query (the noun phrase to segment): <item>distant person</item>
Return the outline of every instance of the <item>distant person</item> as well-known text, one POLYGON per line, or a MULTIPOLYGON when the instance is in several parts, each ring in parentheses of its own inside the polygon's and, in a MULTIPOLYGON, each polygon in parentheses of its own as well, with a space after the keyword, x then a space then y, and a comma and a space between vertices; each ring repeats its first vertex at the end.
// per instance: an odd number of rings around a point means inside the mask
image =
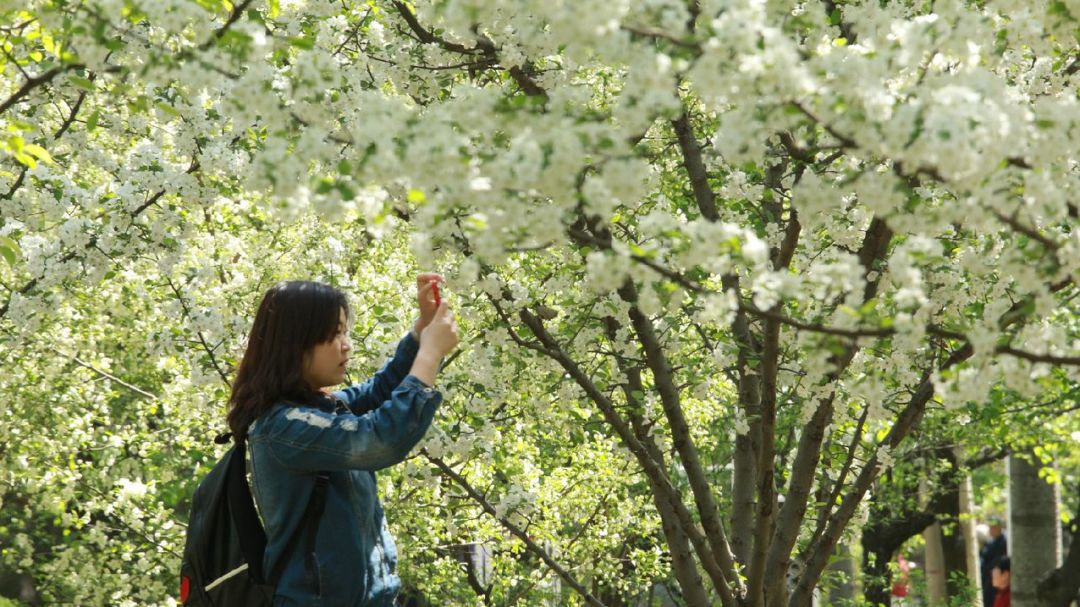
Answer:
POLYGON ((992 568, 992 585, 996 592, 994 603, 993 607, 1010 607, 1011 601, 1010 579, 1011 577, 1011 564, 1009 556, 1001 556, 995 563, 992 568))
POLYGON ((911 564, 902 554, 897 556, 897 573, 894 577, 891 592, 893 598, 892 603, 895 605, 903 605, 907 603, 907 598, 910 592, 910 576, 911 564))
POLYGON ((980 551, 980 568, 983 598, 983 607, 995 607, 995 596, 997 591, 993 584, 991 575, 994 564, 1007 554, 1007 539, 1003 531, 1000 521, 992 520, 989 527, 990 539, 980 551))

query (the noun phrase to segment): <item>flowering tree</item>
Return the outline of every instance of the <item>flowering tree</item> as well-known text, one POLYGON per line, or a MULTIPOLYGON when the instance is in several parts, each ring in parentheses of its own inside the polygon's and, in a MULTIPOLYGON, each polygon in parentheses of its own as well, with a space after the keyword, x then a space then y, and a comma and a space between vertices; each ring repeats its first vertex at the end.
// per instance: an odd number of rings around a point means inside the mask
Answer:
POLYGON ((807 2, 750 0, 559 2, 253 0, 32 0, 0 3, 4 79, 0 89, 0 163, 3 396, 3 525, 5 566, 33 574, 43 596, 78 603, 168 602, 190 491, 216 454, 209 444, 256 298, 275 279, 302 274, 330 281, 355 294, 358 348, 376 365, 411 313, 401 288, 417 268, 449 270, 451 291, 469 338, 445 374, 446 406, 425 447, 384 486, 408 584, 438 604, 556 602, 623 605, 659 583, 688 605, 807 607, 835 545, 864 512, 867 492, 927 415, 954 425, 978 419, 992 389, 1031 399, 1076 381, 1077 230, 1077 2, 807 2))

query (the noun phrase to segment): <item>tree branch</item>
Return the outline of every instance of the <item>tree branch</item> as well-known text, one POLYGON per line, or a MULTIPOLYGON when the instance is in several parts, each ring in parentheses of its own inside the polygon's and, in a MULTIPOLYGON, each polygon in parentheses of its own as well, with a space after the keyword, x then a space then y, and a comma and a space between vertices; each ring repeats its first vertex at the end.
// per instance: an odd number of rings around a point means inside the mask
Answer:
POLYGON ((247 7, 252 4, 252 0, 242 0, 239 4, 233 3, 233 8, 225 23, 221 27, 214 31, 210 38, 200 45, 199 49, 204 51, 208 49, 224 36, 231 27, 240 19, 247 7))
MULTIPOLYGON (((862 439, 862 432, 869 413, 869 407, 864 407, 853 433, 852 439, 848 446, 846 457, 839 476, 827 499, 823 501, 823 506, 820 511, 814 531, 810 539, 810 543, 816 542, 824 531, 829 513, 836 503, 844 487, 846 479, 852 468, 854 463, 857 449, 862 439)), ((793 484, 798 477, 793 474, 792 480, 793 484)))
POLYGON ((1058 243, 1040 233, 1036 230, 1020 222, 1015 215, 1011 217, 1007 216, 995 209, 991 209, 991 213, 1003 223, 1008 226, 1031 239, 1040 243, 1043 247, 1052 252, 1056 252, 1060 247, 1058 243))
MULTIPOLYGON (((195 332, 199 342, 209 358, 214 368, 226 386, 230 388, 231 384, 228 375, 221 367, 218 362, 213 350, 209 345, 200 331, 195 332)), ((165 277, 166 282, 176 297, 182 308, 186 317, 190 320, 192 317, 191 311, 179 290, 169 277, 165 277)))
POLYGON ((47 84, 60 74, 75 69, 84 68, 83 64, 74 63, 58 66, 50 69, 37 76, 27 79, 19 89, 0 104, 0 112, 1 114, 20 101, 38 87, 47 84))
MULTIPOLYGON (((88 91, 81 91, 67 118, 63 122, 58 130, 53 134, 53 141, 59 140, 74 122, 82 106, 88 91)), ((4 195, 0 195, 0 199, 10 200, 21 186, 30 167, 23 166, 18 176, 9 189, 4 195)), ((95 72, 88 75, 88 80, 92 81, 98 76, 95 72)))
POLYGON ((1049 354, 1038 354, 1016 349, 1007 345, 1003 345, 995 348, 995 352, 1012 356, 1037 363, 1047 363, 1056 365, 1075 366, 1080 366, 1080 356, 1057 356, 1049 354))
POLYGON ((457 484, 476 502, 481 506, 483 510, 494 518, 507 530, 521 541, 529 551, 538 557, 553 571, 578 593, 587 603, 596 607, 606 607, 594 596, 563 567, 558 563, 522 529, 505 518, 499 516, 496 509, 467 480, 457 473, 440 458, 430 455, 424 448, 420 452, 441 471, 443 475, 451 479, 457 484))
MULTIPOLYGON (((540 319, 526 310, 521 310, 519 316, 550 354, 579 385, 599 408, 609 426, 613 428, 624 444, 634 454, 646 475, 661 493, 661 498, 668 501, 674 509, 683 529, 700 556, 710 554, 708 541, 697 527, 688 509, 665 473, 649 455, 648 451, 615 409, 614 404, 589 378, 574 361, 570 359, 546 329, 540 319)), ((729 555, 717 554, 716 557, 726 573, 725 577, 739 588, 741 584, 729 555)), ((726 602, 731 593, 718 588, 725 607, 737 607, 734 603, 726 602)))
POLYGON ((777 494, 775 484, 775 443, 780 324, 776 319, 768 319, 765 324, 762 339, 760 403, 760 448, 757 465, 758 500, 755 519, 754 540, 748 575, 750 585, 748 596, 750 605, 766 605, 774 602, 774 596, 783 591, 784 575, 780 574, 780 580, 772 579, 767 568, 767 558, 776 528, 777 494))
MULTIPOLYGON (((690 484, 705 533, 712 551, 726 571, 734 571, 734 562, 729 543, 720 516, 720 512, 701 464, 698 450, 692 439, 688 425, 682 410, 679 393, 674 381, 674 373, 650 321, 637 306, 637 291, 632 281, 628 280, 618 290, 620 297, 630 305, 629 315, 635 332, 645 351, 647 365, 651 371, 672 436, 674 445, 679 454, 690 484)), ((741 584, 735 577, 736 585, 741 595, 741 584)))
MULTIPOLYGON (((154 205, 168 191, 165 187, 154 194, 132 212, 131 216, 133 220, 136 218, 149 207, 154 205)), ((188 169, 184 172, 191 174, 200 169, 200 164, 197 157, 193 157, 188 169)))
POLYGON ((60 355, 68 358, 77 364, 100 375, 105 378, 145 397, 151 400, 158 400, 157 396, 100 369, 82 360, 74 355, 67 355, 54 348, 53 351, 60 355))
MULTIPOLYGON (((677 578, 685 593, 690 595, 688 601, 707 604, 692 555, 686 552, 688 538, 671 504, 662 498, 663 491, 654 485, 653 496, 662 520, 664 533, 670 549, 677 578)), ((640 363, 630 364, 620 359, 619 366, 627 381, 623 386, 623 392, 628 404, 628 417, 636 437, 645 447, 648 454, 662 470, 666 468, 664 456, 649 433, 638 412, 643 407, 638 394, 644 394, 645 389, 641 376, 640 363)), ((699 557, 716 590, 723 595, 722 600, 725 605, 735 605, 735 600, 711 549, 703 545, 702 550, 698 550, 699 557)), ((618 322, 608 315, 603 321, 609 341, 616 343, 618 322)))
POLYGON ((703 216, 710 221, 715 222, 719 220, 719 215, 715 202, 715 194, 708 183, 708 174, 700 153, 700 148, 692 129, 687 111, 684 110, 672 123, 683 159, 683 166, 686 168, 697 205, 703 216))
POLYGON ((399 0, 394 0, 393 3, 398 12, 405 21, 409 27, 421 42, 427 44, 435 44, 449 51, 465 54, 473 54, 484 53, 486 50, 478 47, 466 47, 462 45, 448 41, 436 35, 422 26, 407 5, 399 0))
MULTIPOLYGON (((791 559, 791 553, 797 540, 800 526, 809 504, 813 473, 820 459, 825 429, 832 417, 836 390, 834 386, 827 398, 822 401, 800 439, 793 465, 792 480, 780 513, 776 532, 769 550, 768 561, 765 573, 773 585, 773 594, 778 594, 785 588, 780 585, 785 578, 791 559), (806 482, 795 482, 795 479, 806 479, 806 482)), ((884 258, 893 234, 884 221, 875 215, 868 227, 858 254, 860 262, 864 269, 864 302, 876 296, 881 274, 875 279, 869 278, 876 264, 884 258)), ((842 353, 829 357, 833 368, 824 379, 833 385, 845 372, 860 348, 856 341, 846 345, 842 353)), ((797 586, 789 601, 794 606, 802 607, 796 600, 803 600, 797 586)), ((801 580, 806 580, 810 571, 808 563, 801 580)), ((818 571, 813 578, 815 585, 820 575, 818 571)), ((835 541, 827 547, 831 553, 835 541)), ((762 440, 771 440, 770 436, 762 440)))
MULTIPOLYGON (((805 568, 788 603, 788 607, 806 607, 810 605, 812 592, 820 577, 837 542, 873 481, 877 478, 881 465, 876 450, 864 466, 838 508, 831 517, 825 531, 802 552, 808 556, 805 568)), ((926 372, 917 388, 913 391, 911 399, 897 417, 883 441, 890 449, 895 448, 911 431, 922 417, 927 403, 933 396, 934 388, 930 378, 930 373, 926 372)), ((944 370, 969 358, 973 353, 973 348, 968 344, 954 352, 939 368, 944 370)))
POLYGON ((655 40, 662 40, 667 41, 679 47, 699 53, 701 52, 701 48, 699 44, 693 41, 680 38, 675 35, 653 27, 622 24, 619 25, 620 29, 634 35, 655 40))

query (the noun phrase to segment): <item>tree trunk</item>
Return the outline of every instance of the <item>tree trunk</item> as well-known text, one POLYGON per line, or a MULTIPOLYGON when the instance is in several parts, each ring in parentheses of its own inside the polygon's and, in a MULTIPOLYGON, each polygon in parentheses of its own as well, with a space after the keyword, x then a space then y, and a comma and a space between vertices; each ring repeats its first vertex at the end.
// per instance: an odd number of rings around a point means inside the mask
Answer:
POLYGON ((1050 575, 1041 581, 1038 588, 1040 600, 1045 607, 1068 607, 1072 601, 1080 601, 1080 503, 1070 525, 1070 541, 1067 554, 1063 564, 1050 575))
POLYGON ((891 583, 892 579, 889 567, 893 554, 892 550, 868 551, 864 541, 863 570, 862 576, 864 600, 869 606, 880 605, 887 607, 891 604, 891 583))
POLYGON ((738 435, 735 440, 734 465, 732 495, 732 548, 736 561, 745 567, 749 560, 755 507, 756 453, 752 438, 748 435, 738 435))
POLYGON ((834 607, 849 607, 855 604, 855 589, 856 570, 850 544, 845 541, 838 545, 836 559, 830 564, 829 569, 839 579, 828 589, 827 602, 834 607))
POLYGON ((1058 511, 1059 492, 1056 484, 1050 484, 1038 476, 1040 465, 1037 459, 1029 454, 1009 456, 1009 545, 1011 557, 1011 590, 1013 607, 1042 607, 1037 595, 1038 583, 1053 572, 1061 562, 1061 530, 1058 511))
POLYGON ((968 607, 980 607, 975 603, 979 598, 978 592, 972 594, 973 580, 978 580, 978 562, 974 544, 974 532, 970 502, 970 477, 962 474, 954 452, 948 449, 942 456, 951 462, 952 471, 945 479, 943 492, 945 509, 941 513, 943 522, 940 526, 942 552, 944 559, 944 575, 947 594, 951 605, 956 605, 958 600, 964 597, 971 598, 964 603, 968 607))
POLYGON ((966 473, 960 482, 959 505, 959 522, 967 568, 965 572, 973 590, 970 607, 981 607, 981 579, 978 554, 978 544, 976 535, 973 502, 973 492, 971 475, 966 473))
POLYGON ((927 586, 927 602, 932 605, 945 603, 947 599, 946 568, 941 525, 940 523, 935 523, 927 527, 923 534, 925 545, 925 575, 927 586))

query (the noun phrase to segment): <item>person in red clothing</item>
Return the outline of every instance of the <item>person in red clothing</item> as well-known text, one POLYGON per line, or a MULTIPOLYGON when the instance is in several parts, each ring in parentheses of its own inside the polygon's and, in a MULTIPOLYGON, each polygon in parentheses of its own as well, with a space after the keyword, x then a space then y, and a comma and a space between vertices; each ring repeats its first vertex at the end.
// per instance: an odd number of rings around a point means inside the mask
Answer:
POLYGON ((894 605, 901 605, 905 604, 910 590, 910 574, 911 565, 901 553, 897 558, 897 572, 894 578, 891 593, 894 605))
POLYGON ((1010 573, 1011 565, 1009 556, 1002 556, 995 561, 992 571, 992 585, 997 590, 994 601, 993 607, 1010 607, 1011 600, 1010 583, 1010 573))

